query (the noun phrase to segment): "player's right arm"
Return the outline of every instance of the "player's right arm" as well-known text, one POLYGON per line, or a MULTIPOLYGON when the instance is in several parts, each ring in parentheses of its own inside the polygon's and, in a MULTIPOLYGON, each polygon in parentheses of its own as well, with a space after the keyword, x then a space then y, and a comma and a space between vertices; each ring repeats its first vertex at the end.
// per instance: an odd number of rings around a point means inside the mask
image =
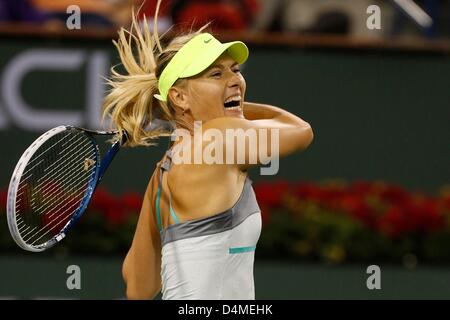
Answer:
POLYGON ((209 128, 219 129, 225 138, 227 135, 227 130, 232 130, 228 132, 235 132, 237 136, 245 139, 245 150, 240 150, 236 149, 238 144, 234 139, 227 139, 225 143, 225 147, 235 147, 235 162, 243 171, 251 166, 262 164, 262 155, 271 157, 283 157, 292 153, 305 150, 311 143, 313 139, 313 131, 309 123, 297 116, 283 109, 270 105, 250 103, 246 102, 244 105, 244 115, 245 119, 234 117, 223 117, 214 119, 205 123, 203 132, 209 128), (245 152, 245 163, 238 164, 237 152, 245 152), (254 159, 258 159, 256 163, 252 163, 254 159), (256 136, 256 140, 252 138, 256 136))

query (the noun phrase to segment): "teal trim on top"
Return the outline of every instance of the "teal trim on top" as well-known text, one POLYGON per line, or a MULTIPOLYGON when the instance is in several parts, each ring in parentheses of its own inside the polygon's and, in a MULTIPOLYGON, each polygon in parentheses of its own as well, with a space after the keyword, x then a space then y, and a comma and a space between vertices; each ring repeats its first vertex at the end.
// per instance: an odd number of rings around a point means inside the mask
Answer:
POLYGON ((241 247, 229 248, 229 253, 232 254, 240 253, 251 252, 256 250, 256 246, 250 246, 248 247, 241 247))
POLYGON ((156 201, 156 210, 157 222, 158 228, 161 232, 162 228, 161 220, 160 209, 160 202, 161 192, 161 188, 158 186, 156 201))
POLYGON ((169 194, 169 198, 170 208, 170 213, 174 222, 176 223, 174 224, 178 224, 179 222, 179 220, 175 212, 172 207, 171 196, 170 192, 169 194))

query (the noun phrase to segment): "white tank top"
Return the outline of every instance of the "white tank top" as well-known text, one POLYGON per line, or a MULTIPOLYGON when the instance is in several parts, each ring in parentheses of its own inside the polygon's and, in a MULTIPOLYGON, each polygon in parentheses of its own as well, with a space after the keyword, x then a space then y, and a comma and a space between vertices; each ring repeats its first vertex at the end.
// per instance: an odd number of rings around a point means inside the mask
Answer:
POLYGON ((170 204, 170 213, 176 223, 165 229, 161 226, 160 220, 159 203, 163 170, 169 170, 171 164, 170 159, 170 151, 166 160, 161 166, 160 179, 156 202, 156 211, 162 244, 162 263, 161 267, 162 295, 163 300, 174 299, 202 299, 206 300, 221 299, 240 299, 244 300, 255 299, 255 293, 253 271, 255 249, 261 232, 261 216, 260 211, 253 188, 251 179, 247 176, 242 192, 238 200, 230 209, 218 214, 204 218, 179 223, 175 213, 170 204))

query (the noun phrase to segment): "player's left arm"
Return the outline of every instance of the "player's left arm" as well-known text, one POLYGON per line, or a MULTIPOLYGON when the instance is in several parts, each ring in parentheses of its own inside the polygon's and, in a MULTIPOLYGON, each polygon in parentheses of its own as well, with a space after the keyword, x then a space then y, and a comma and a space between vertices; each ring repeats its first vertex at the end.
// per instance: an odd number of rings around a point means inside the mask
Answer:
POLYGON ((152 299, 161 291, 161 278, 160 274, 161 268, 161 241, 152 208, 152 188, 154 175, 150 181, 149 185, 145 194, 143 203, 132 244, 123 264, 122 272, 126 285, 126 295, 128 299, 152 299))

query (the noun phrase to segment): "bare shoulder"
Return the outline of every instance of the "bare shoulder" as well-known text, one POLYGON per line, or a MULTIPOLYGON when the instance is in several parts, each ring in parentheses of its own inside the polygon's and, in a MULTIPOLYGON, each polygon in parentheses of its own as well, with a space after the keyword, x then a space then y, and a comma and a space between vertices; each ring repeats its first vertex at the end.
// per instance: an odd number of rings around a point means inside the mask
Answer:
POLYGON ((201 218, 219 213, 225 211, 233 205, 239 197, 245 181, 247 173, 240 171, 236 166, 220 165, 209 165, 205 164, 193 165, 184 165, 173 166, 168 176, 168 182, 172 195, 172 200, 175 210, 182 220, 189 220, 201 218))
POLYGON ((228 181, 229 177, 234 177, 236 178, 244 174, 235 167, 228 165, 222 165, 201 163, 203 164, 181 164, 172 166, 168 177, 170 185, 176 187, 185 187, 194 186, 198 189, 207 188, 218 186, 228 181))

